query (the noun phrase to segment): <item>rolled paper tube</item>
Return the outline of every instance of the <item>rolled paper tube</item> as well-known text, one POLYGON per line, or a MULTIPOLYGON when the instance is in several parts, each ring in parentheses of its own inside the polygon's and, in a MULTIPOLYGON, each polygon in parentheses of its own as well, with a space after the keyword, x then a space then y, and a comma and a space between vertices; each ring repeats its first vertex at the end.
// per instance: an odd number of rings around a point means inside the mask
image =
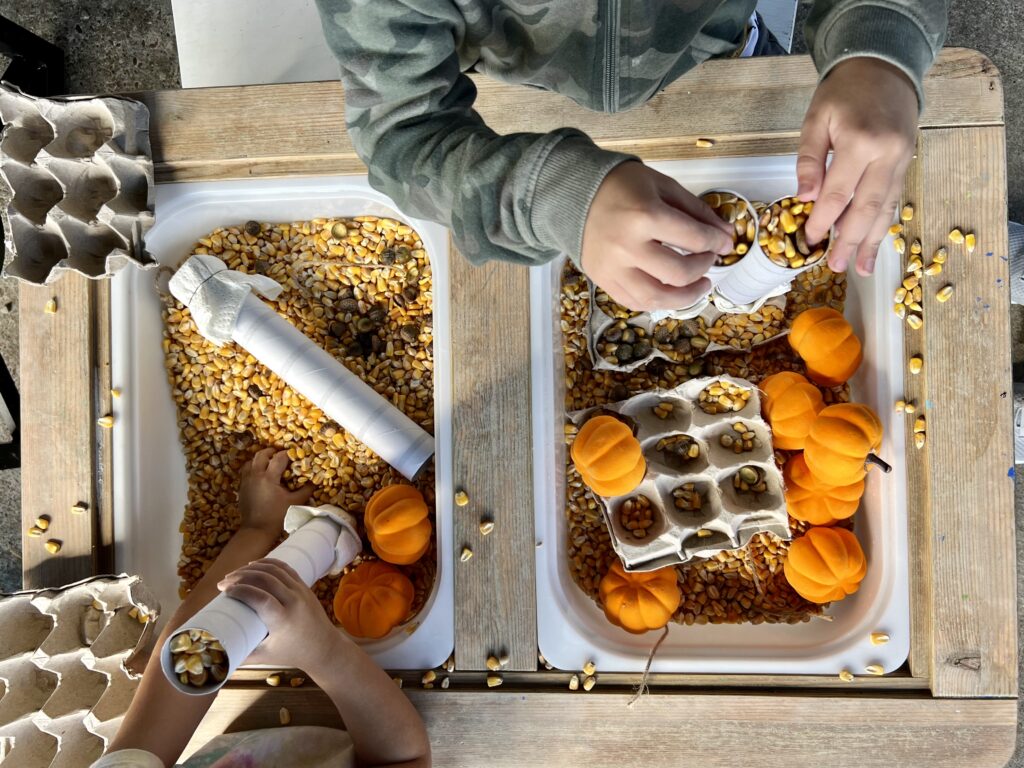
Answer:
MULTIPOLYGON (((219 689, 224 684, 214 682, 201 688, 182 683, 174 671, 174 664, 170 648, 172 638, 181 631, 204 630, 214 636, 225 649, 228 665, 227 679, 268 634, 266 626, 255 612, 242 602, 221 593, 173 633, 161 649, 161 666, 167 678, 177 690, 190 695, 207 695, 219 689)), ((296 570, 303 582, 309 587, 332 568, 351 562, 362 549, 361 542, 351 529, 328 517, 315 517, 293 533, 266 556, 284 562, 296 570)))
POLYGON ((796 269, 781 266, 771 261, 756 242, 745 257, 734 265, 729 273, 718 282, 715 289, 716 293, 736 305, 748 305, 770 295, 776 295, 781 287, 789 285, 796 276, 815 265, 810 265, 796 269))
POLYGON ((226 334, 256 358, 409 480, 414 480, 434 453, 434 438, 280 315, 251 293, 251 287, 273 297, 279 293, 281 287, 266 277, 245 275, 225 268, 220 260, 198 255, 189 259, 172 278, 170 288, 175 297, 191 308, 199 331, 216 343, 223 343, 226 334))

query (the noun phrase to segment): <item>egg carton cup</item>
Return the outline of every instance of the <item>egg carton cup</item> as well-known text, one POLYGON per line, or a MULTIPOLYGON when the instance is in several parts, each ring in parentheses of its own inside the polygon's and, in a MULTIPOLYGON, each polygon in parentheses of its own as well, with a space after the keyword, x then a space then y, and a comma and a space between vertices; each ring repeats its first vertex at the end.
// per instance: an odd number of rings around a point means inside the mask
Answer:
MULTIPOLYGON (((698 303, 696 315, 687 311, 677 311, 634 312, 630 318, 618 318, 610 316, 599 307, 596 300, 596 286, 589 280, 589 308, 587 322, 587 344, 593 369, 630 372, 656 359, 661 359, 675 363, 681 362, 658 347, 653 338, 654 332, 660 322, 667 319, 703 321, 705 328, 709 329, 721 318, 728 314, 746 314, 758 311, 768 304, 783 309, 786 304, 785 294, 788 288, 744 306, 735 305, 712 294, 698 303), (642 358, 633 360, 626 364, 612 364, 599 353, 597 346, 604 332, 613 325, 622 320, 645 331, 651 344, 651 352, 642 358)), ((693 357, 694 361, 699 360, 707 354, 719 351, 738 351, 734 347, 710 341, 703 351, 693 357)), ((788 333, 788 328, 761 343, 767 343, 788 333)))
POLYGON ((27 766, 88 765, 100 756, 110 742, 130 702, 139 679, 126 662, 154 638, 158 606, 137 576, 100 576, 57 589, 21 592, 0 597, 0 762, 9 758, 10 765, 27 766))
POLYGON ((119 98, 46 99, 31 97, 8 83, 0 83, 0 119, 6 125, 0 140, 0 175, 10 192, 10 203, 0 214, 3 223, 7 260, 2 274, 35 284, 50 284, 68 270, 93 278, 108 277, 129 263, 144 267, 155 264, 142 247, 145 233, 153 223, 153 168, 151 158, 148 109, 140 102, 119 98))
POLYGON ((753 383, 725 375, 692 379, 672 389, 638 394, 624 401, 569 413, 569 420, 578 427, 599 412, 609 412, 624 418, 634 429, 647 463, 647 472, 641 484, 629 494, 600 499, 614 550, 628 571, 643 571, 707 559, 722 551, 745 546, 755 534, 768 532, 787 540, 791 537, 783 491, 783 476, 774 462, 770 428, 760 415, 760 394, 753 383), (742 410, 708 415, 699 405, 700 391, 720 380, 748 389, 752 393, 742 410), (621 524, 619 512, 624 501, 643 495, 651 501, 654 522, 643 539, 638 539, 621 524), (687 435, 701 448, 698 457, 678 464, 656 446, 662 439, 687 435), (732 483, 732 477, 746 465, 763 471, 767 490, 756 497, 737 492, 732 483), (740 421, 755 433, 757 443, 752 451, 739 453, 721 446, 719 436, 730 431, 740 421), (700 510, 679 510, 674 506, 673 491, 686 483, 693 483, 703 500, 700 510), (674 408, 665 420, 653 412, 654 406, 670 402, 674 408))
MULTIPOLYGON (((834 240, 834 228, 831 228, 823 256, 812 263, 796 268, 778 265, 770 259, 756 238, 748 253, 729 270, 731 271, 716 283, 713 292, 713 298, 723 307, 744 307, 749 306, 767 297, 782 295, 789 291, 797 276, 821 264, 826 263, 834 240)), ((788 195, 769 202, 770 206, 791 195, 788 195)), ((758 221, 758 233, 761 227, 758 221)))

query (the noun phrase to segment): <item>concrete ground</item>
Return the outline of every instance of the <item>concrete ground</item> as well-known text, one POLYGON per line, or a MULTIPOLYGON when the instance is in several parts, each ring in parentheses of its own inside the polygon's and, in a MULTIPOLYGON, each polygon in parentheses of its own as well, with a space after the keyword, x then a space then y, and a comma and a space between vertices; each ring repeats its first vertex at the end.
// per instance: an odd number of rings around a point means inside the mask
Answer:
MULTIPOLYGON (((64 49, 66 57, 68 93, 109 92, 176 87, 180 85, 170 0, 66 0, 45 4, 34 0, 0 0, 0 13, 64 49)), ((1020 11, 1020 0, 952 0, 946 45, 975 48, 990 56, 1002 74, 1006 104, 1009 210, 1012 219, 1024 221, 1024 15, 1020 11)), ((19 473, 0 471, 0 591, 20 588, 19 473)), ((0 281, 0 354, 17 373, 16 289, 11 283, 0 281)), ((1016 380, 1024 380, 1024 313, 1013 314, 1013 356, 1016 380)), ((1024 551, 1024 473, 1017 474, 1017 553, 1024 551)), ((800 0, 793 53, 807 52, 801 25, 810 9, 811 0, 800 0)), ((1024 757, 1019 730, 1018 753, 1010 764, 1016 768, 1024 768, 1024 757)), ((1018 582, 1018 594, 1024 598, 1024 583, 1018 582)))

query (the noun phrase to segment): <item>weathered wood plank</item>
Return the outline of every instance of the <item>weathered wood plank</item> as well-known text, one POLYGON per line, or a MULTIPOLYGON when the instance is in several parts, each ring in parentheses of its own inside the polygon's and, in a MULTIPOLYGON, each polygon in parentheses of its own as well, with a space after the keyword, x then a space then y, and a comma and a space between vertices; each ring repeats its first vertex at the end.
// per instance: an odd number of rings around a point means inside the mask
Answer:
POLYGON ((451 348, 453 387, 453 439, 454 483, 469 495, 469 505, 455 508, 454 520, 455 570, 455 657, 457 669, 484 670, 487 656, 509 653, 509 670, 534 670, 537 663, 530 392, 529 271, 513 264, 493 263, 476 268, 452 249, 450 281, 451 303, 451 348), (479 531, 479 522, 485 517, 496 522, 493 532, 484 538, 479 531), (465 546, 473 553, 471 559, 461 563, 459 556, 465 546))
MULTIPOLYGON (((691 765, 703 768, 729 768, 749 764, 795 768, 925 766, 929 768, 986 768, 1006 765, 1015 745, 1016 706, 1013 700, 941 700, 918 697, 783 695, 696 695, 689 693, 648 696, 630 710, 628 693, 600 693, 600 687, 590 694, 519 691, 407 691, 423 717, 431 737, 433 764, 450 768, 575 766, 629 768, 691 765)), ((332 704, 322 692, 293 689, 238 690, 224 689, 188 747, 187 754, 224 729, 240 730, 278 726, 278 710, 286 705, 295 724, 338 725, 332 704)))
MULTIPOLYGON (((653 159, 766 153, 749 151, 751 144, 776 139, 795 140, 818 78, 809 57, 790 57, 708 61, 679 80, 639 109, 612 115, 597 115, 564 98, 541 91, 510 86, 482 76, 474 77, 480 95, 476 106, 491 127, 500 133, 549 130, 569 125, 583 128, 601 145, 653 159), (694 151, 697 137, 712 137, 718 142, 713 150, 694 151)), ((137 95, 152 111, 151 136, 159 181, 287 175, 361 173, 364 169, 344 129, 342 88, 336 82, 146 92, 137 95)), ((921 118, 921 127, 1003 124, 1002 88, 995 68, 982 54, 966 49, 945 49, 925 82, 926 106, 921 118)))
POLYGON ((60 586, 97 573, 94 555, 94 430, 96 426, 93 391, 95 363, 93 339, 93 283, 77 274, 67 274, 53 286, 21 286, 19 295, 22 443, 22 486, 23 580, 25 589, 60 586), (50 527, 42 537, 28 537, 26 531, 41 514, 50 518, 50 527), (50 537, 63 543, 58 557, 48 553, 43 545, 50 537), (48 299, 55 299, 58 312, 48 315, 43 310, 48 299), (82 502, 90 507, 86 514, 72 514, 71 507, 82 502))
POLYGON ((937 697, 1017 696, 1017 639, 1013 495, 1012 390, 1009 344, 1009 289, 1004 131, 999 127, 922 131, 919 150, 920 163, 915 222, 926 256, 942 245, 950 252, 943 274, 924 280, 924 328, 908 335, 908 352, 921 351, 925 361, 924 397, 917 398, 927 421, 927 441, 918 465, 927 474, 923 482, 910 488, 911 503, 930 504, 930 545, 910 557, 922 559, 930 570, 930 587, 921 594, 931 597, 932 690, 937 697), (977 233, 978 249, 968 257, 964 247, 951 244, 946 237, 953 227, 977 233), (956 288, 950 302, 938 304, 934 292, 948 283, 956 288))

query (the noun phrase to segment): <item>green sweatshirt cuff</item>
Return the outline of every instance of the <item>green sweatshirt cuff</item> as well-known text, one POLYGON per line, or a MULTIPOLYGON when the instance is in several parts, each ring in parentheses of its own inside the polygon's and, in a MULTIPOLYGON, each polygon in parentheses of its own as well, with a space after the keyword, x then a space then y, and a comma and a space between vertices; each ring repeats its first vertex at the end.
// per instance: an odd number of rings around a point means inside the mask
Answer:
POLYGON ((924 108, 923 79, 934 58, 934 52, 921 26, 906 14, 880 5, 870 4, 857 6, 840 14, 828 28, 819 30, 814 56, 822 79, 839 63, 850 58, 869 56, 883 60, 899 68, 909 77, 917 92, 919 110, 924 108))
POLYGON ((588 139, 570 135, 554 145, 541 165, 535 184, 531 208, 531 227, 536 238, 548 248, 557 249, 567 254, 578 269, 580 265, 584 227, 591 203, 606 175, 621 163, 639 159, 633 156, 601 149, 588 139))

